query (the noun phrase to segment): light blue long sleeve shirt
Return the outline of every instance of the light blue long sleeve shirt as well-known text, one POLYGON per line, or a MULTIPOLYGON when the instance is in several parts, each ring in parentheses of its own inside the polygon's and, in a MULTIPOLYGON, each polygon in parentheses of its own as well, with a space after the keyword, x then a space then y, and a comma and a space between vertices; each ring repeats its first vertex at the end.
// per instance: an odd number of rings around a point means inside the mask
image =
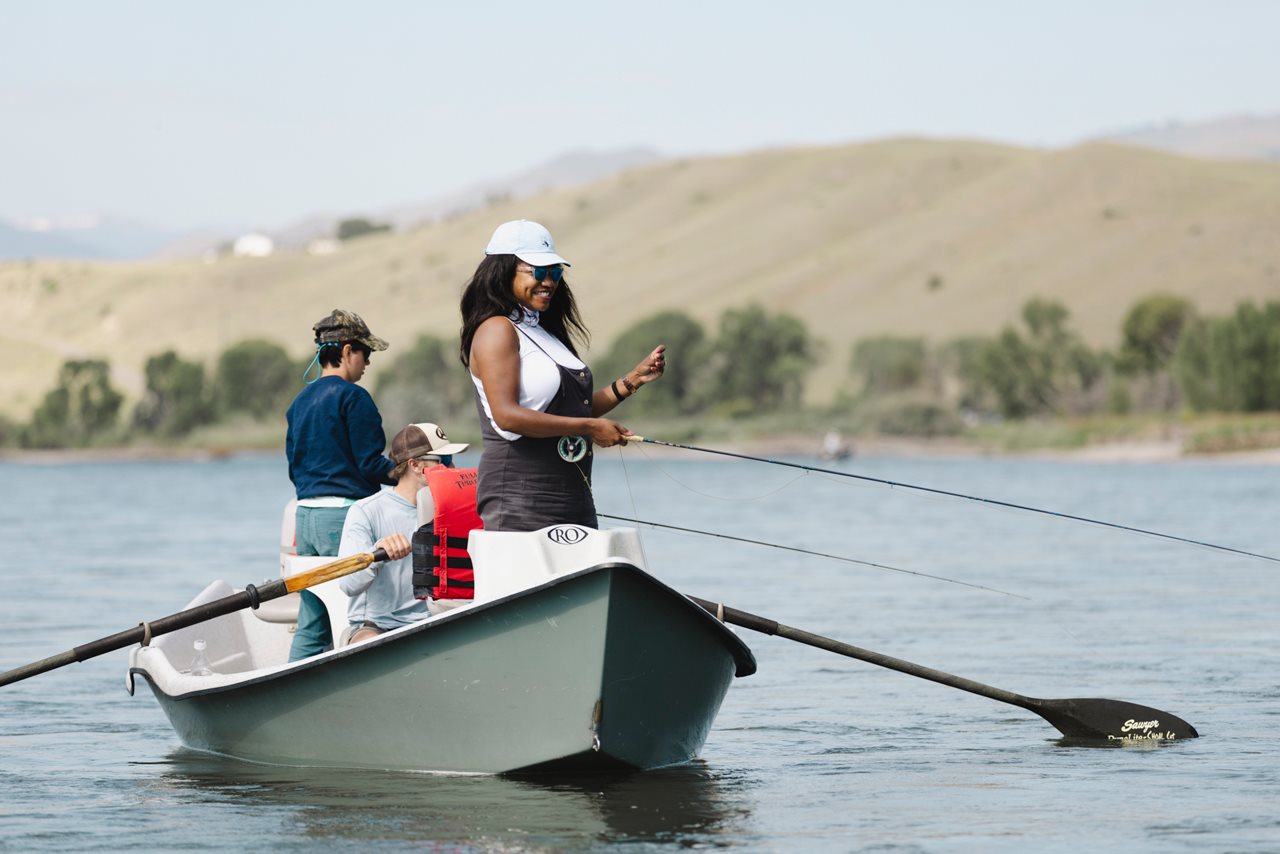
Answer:
MULTIPOLYGON (((412 554, 395 561, 380 562, 339 579, 339 586, 351 599, 348 611, 348 621, 356 626, 367 621, 388 630, 426 619, 429 615, 427 601, 414 599, 412 577, 412 554)), ((384 490, 351 505, 344 524, 339 550, 339 556, 371 552, 378 540, 399 532, 410 539, 417 528, 418 511, 416 507, 393 490, 384 490)))

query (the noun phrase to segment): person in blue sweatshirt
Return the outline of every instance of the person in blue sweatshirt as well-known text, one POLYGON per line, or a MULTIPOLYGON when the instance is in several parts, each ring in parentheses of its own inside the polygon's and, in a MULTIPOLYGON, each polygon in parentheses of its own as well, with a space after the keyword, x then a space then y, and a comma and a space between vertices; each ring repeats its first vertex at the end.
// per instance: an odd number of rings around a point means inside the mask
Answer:
MULTIPOLYGON (((381 417, 369 393, 357 384, 369 366, 372 352, 387 350, 387 342, 373 335, 364 321, 353 312, 336 309, 313 326, 317 351, 311 366, 319 366, 320 376, 308 382, 287 410, 286 457, 298 501, 296 520, 296 550, 299 555, 337 556, 347 510, 356 501, 378 492, 382 484, 395 485, 390 473, 396 465, 383 454, 387 443, 381 417)), ((326 651, 334 645, 327 610, 317 595, 303 589, 290 662, 326 651)))

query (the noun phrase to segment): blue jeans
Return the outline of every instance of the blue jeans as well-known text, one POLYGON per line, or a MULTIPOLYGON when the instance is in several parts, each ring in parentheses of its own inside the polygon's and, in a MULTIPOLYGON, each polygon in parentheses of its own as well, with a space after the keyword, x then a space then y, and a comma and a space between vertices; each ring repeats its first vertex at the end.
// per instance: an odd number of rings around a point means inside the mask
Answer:
MULTIPOLYGON (((295 516, 297 554, 301 556, 336 556, 348 507, 325 508, 298 507, 295 516)), ((334 641, 327 609, 318 596, 308 590, 301 590, 297 627, 288 657, 290 662, 322 653, 333 647, 334 641)))

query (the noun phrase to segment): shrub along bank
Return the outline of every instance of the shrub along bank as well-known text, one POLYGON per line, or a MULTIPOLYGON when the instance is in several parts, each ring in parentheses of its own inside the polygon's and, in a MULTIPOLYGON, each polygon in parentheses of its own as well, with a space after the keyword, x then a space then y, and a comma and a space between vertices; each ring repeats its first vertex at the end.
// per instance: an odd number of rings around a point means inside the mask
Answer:
MULTIPOLYGON (((811 433, 836 428, 850 434, 920 437, 967 437, 1006 446, 1067 446, 1150 433, 1159 426, 1205 413, 1280 413, 1280 302, 1243 303, 1226 316, 1202 316, 1183 298, 1156 293, 1138 302, 1125 315, 1116 351, 1091 349, 1071 326, 1069 311, 1059 303, 1034 298, 1024 306, 1020 321, 985 337, 969 337, 933 344, 919 337, 879 336, 857 340, 844 357, 848 368, 831 404, 804 407, 806 380, 829 349, 792 314, 771 314, 756 304, 725 310, 713 331, 682 312, 666 311, 640 320, 616 339, 608 353, 593 362, 598 385, 624 374, 655 341, 667 343, 674 369, 620 409, 629 425, 659 425, 670 439, 674 429, 686 440, 703 433, 811 433)), ((232 344, 210 367, 169 350, 149 358, 145 366, 146 389, 130 410, 112 384, 106 359, 69 360, 26 424, 0 418, 0 445, 25 448, 70 448, 191 442, 192 433, 235 445, 237 434, 258 445, 264 433, 244 425, 278 425, 306 367, 274 342, 257 339, 232 344)), ((449 425, 451 434, 475 433, 472 385, 453 342, 426 335, 373 372, 370 387, 388 425, 428 419, 449 425)), ((1214 429, 1192 436, 1192 449, 1223 450, 1280 445, 1280 426, 1264 417, 1214 421, 1214 429)))

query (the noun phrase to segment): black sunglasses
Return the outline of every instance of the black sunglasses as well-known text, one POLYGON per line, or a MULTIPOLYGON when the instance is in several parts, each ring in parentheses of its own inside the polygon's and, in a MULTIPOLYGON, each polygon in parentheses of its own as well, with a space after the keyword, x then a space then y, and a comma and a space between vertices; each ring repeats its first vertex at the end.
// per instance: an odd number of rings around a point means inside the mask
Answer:
POLYGON ((446 467, 453 468, 453 460, 452 455, 427 455, 419 458, 419 460, 425 462, 437 462, 446 467))

